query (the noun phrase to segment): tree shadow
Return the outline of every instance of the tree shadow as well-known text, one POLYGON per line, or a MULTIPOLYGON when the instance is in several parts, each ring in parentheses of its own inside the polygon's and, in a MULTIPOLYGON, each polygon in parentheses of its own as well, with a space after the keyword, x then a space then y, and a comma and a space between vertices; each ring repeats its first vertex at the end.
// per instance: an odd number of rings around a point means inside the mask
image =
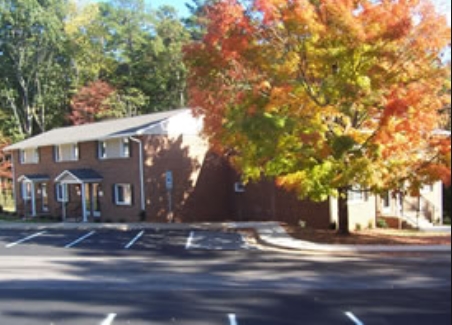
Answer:
POLYGON ((199 137, 181 136, 176 139, 160 136, 149 136, 146 140, 145 150, 147 158, 145 162, 145 173, 147 216, 147 221, 158 222, 164 222, 173 221, 177 222, 222 221, 231 216, 231 208, 229 179, 230 169, 219 157, 210 152, 206 152, 205 144, 199 137), (167 190, 166 175, 169 170, 173 175, 173 189, 167 190))

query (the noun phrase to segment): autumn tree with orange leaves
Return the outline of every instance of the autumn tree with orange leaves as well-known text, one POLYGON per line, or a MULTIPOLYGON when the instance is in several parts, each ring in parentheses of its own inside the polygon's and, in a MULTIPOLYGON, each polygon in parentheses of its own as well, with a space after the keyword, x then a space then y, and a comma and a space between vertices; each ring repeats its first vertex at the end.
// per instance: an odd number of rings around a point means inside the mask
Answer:
POLYGON ((108 99, 116 90, 109 83, 99 80, 89 84, 81 89, 79 91, 73 98, 71 102, 71 113, 69 118, 74 125, 78 125, 92 123, 98 120, 98 115, 101 114, 110 108, 108 104, 108 99))
POLYGON ((207 8, 208 21, 206 34, 201 42, 194 43, 186 49, 186 62, 190 68, 189 91, 194 112, 205 117, 205 132, 216 149, 233 154, 233 161, 247 180, 259 180, 263 176, 275 178, 280 186, 297 192, 301 198, 310 198, 317 201, 327 200, 329 196, 339 197, 339 227, 341 233, 349 233, 348 192, 357 187, 376 193, 406 187, 415 194, 421 186, 441 179, 450 183, 451 167, 450 137, 440 136, 436 131, 439 124, 439 111, 449 104, 450 98, 443 93, 448 81, 449 70, 440 59, 441 52, 450 45, 451 31, 445 18, 437 13, 430 0, 253 0, 247 8, 240 0, 222 0, 207 8))

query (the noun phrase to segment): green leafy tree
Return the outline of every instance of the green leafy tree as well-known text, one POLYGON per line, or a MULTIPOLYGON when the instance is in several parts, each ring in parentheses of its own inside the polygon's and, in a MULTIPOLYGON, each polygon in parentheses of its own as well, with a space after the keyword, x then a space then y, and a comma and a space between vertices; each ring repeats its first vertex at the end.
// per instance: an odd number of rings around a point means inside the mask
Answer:
POLYGON ((65 16, 65 0, 0 0, 0 67, 0 78, 4 87, 0 90, 1 107, 8 109, 17 131, 23 137, 27 137, 45 130, 48 126, 52 125, 54 119, 58 119, 66 103, 66 88, 67 80, 65 72, 68 66, 64 51, 65 37, 63 30, 63 20, 65 16))

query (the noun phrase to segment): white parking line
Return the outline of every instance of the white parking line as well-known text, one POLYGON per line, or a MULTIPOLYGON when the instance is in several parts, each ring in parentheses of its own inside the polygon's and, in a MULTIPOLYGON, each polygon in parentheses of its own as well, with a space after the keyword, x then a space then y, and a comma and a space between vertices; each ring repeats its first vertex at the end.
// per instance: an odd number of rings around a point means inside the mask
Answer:
POLYGON ((352 312, 347 312, 344 314, 356 324, 354 325, 364 325, 364 323, 359 320, 352 312))
POLYGON ((185 246, 186 250, 189 250, 191 247, 195 234, 195 233, 193 230, 190 234, 189 238, 187 239, 186 248, 185 246))
POLYGON ((114 319, 116 318, 117 314, 113 313, 112 313, 107 316, 107 318, 99 325, 109 325, 113 324, 114 319))
POLYGON ((93 235, 97 232, 95 231, 91 231, 91 232, 85 235, 71 243, 65 246, 65 248, 69 248, 73 247, 84 240, 93 235))
POLYGON ((230 323, 230 325, 238 325, 237 319, 235 314, 229 314, 228 316, 230 323))
POLYGON ((126 250, 131 248, 140 238, 144 235, 145 231, 141 231, 138 235, 127 244, 124 248, 125 250, 126 248, 126 250))
POLYGON ((13 243, 6 245, 6 248, 11 248, 25 242, 42 235, 46 233, 46 231, 43 231, 29 236, 13 243))

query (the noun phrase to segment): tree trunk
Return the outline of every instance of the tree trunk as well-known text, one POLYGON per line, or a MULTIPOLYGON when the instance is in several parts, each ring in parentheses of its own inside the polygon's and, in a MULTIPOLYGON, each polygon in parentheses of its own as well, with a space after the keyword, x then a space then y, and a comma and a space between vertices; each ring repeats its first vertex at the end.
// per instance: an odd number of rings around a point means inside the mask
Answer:
POLYGON ((349 227, 349 217, 348 196, 348 188, 342 188, 340 189, 339 190, 338 209, 339 215, 339 228, 338 233, 344 235, 348 235, 350 234, 349 227))

